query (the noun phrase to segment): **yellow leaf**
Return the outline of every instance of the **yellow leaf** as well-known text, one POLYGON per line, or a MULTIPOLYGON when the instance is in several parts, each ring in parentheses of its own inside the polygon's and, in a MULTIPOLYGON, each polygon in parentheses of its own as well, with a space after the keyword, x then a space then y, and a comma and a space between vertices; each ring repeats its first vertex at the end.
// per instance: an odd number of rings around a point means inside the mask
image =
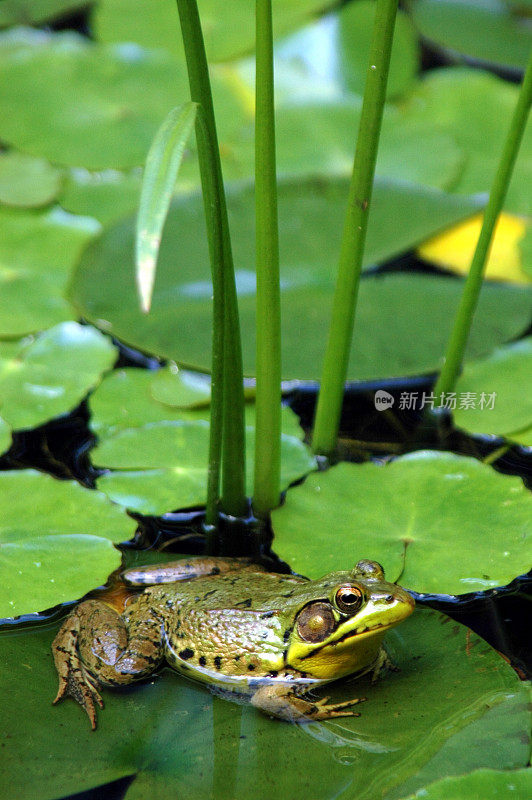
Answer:
MULTIPOLYGON (((418 250, 419 257, 444 268, 460 274, 468 273, 482 224, 482 215, 480 214, 426 241, 418 250)), ((486 269, 486 279, 501 280, 513 283, 530 283, 532 280, 523 269, 519 243, 525 236, 528 224, 525 219, 508 214, 502 213, 499 218, 486 269)))

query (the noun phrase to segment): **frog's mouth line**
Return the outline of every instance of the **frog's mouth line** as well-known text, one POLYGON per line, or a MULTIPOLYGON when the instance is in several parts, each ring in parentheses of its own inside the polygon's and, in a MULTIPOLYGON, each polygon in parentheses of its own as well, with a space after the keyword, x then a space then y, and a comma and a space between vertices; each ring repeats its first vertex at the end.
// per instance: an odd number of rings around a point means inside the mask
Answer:
POLYGON ((362 629, 349 631, 336 640, 324 642, 321 646, 315 647, 312 651, 300 657, 301 661, 312 657, 322 650, 342 643, 350 639, 372 633, 380 629, 386 630, 394 625, 392 624, 378 623, 373 626, 362 629))

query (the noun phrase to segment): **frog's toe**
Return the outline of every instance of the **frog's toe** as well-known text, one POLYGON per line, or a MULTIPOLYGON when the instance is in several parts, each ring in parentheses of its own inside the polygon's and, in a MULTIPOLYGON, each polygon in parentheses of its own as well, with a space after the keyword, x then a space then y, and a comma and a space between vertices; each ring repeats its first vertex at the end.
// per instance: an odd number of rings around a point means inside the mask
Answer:
POLYGON ((79 663, 69 665, 67 674, 60 675, 58 692, 53 702, 54 705, 64 698, 70 696, 83 707, 89 718, 93 731, 97 726, 96 710, 95 703, 102 709, 104 705, 103 701, 94 681, 77 659, 71 659, 79 663))
MULTIPOLYGON (((58 691, 53 703, 54 705, 64 698, 70 696, 84 708, 90 720, 92 729, 96 729, 96 716, 95 703, 103 709, 103 702, 94 679, 83 665, 74 646, 68 646, 63 632, 61 638, 57 637, 54 643, 54 657, 59 679, 58 691)), ((76 630, 70 630, 68 635, 75 640, 77 634, 76 630)))
POLYGON ((366 700, 365 697, 352 699, 344 702, 329 704, 329 697, 324 697, 319 700, 314 702, 305 715, 308 720, 324 720, 336 717, 351 716, 360 716, 360 713, 350 710, 346 710, 357 704, 366 700))
POLYGON ((314 703, 315 706, 321 707, 325 707, 331 709, 340 709, 347 708, 362 702, 364 702, 368 699, 366 697, 356 698, 351 699, 340 703, 329 704, 330 697, 324 697, 314 703))

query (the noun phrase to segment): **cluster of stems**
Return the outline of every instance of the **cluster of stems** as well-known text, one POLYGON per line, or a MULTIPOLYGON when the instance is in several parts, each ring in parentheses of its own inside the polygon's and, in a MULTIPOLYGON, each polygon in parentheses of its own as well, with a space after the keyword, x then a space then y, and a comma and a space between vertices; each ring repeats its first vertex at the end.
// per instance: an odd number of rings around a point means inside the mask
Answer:
POLYGON ((242 356, 235 279, 227 210, 208 67, 198 10, 196 0, 177 0, 188 73, 191 98, 200 108, 196 123, 197 145, 212 272, 214 302, 211 422, 207 508, 207 523, 216 524, 221 471, 221 498, 223 509, 235 516, 244 516, 246 509, 245 478, 245 442, 242 356))
MULTIPOLYGON (((188 70, 191 99, 201 106, 196 122, 199 159, 213 279, 214 306, 211 429, 207 522, 216 523, 221 471, 221 503, 226 512, 239 517, 246 509, 243 375, 236 291, 226 204, 208 69, 196 0, 177 0, 188 70)), ((253 508, 258 516, 264 517, 279 501, 281 425, 281 341, 278 232, 275 151, 273 48, 271 0, 256 0, 256 117, 255 144, 256 252, 257 286, 256 443, 253 508)), ((339 266, 312 441, 314 452, 331 456, 336 448, 364 251, 398 0, 376 0, 375 20, 361 116, 340 251, 339 266)), ((532 62, 528 66, 485 214, 480 237, 453 327, 442 370, 435 389, 436 393, 452 391, 460 370, 478 298, 494 228, 504 200, 530 108, 532 93, 532 62)))

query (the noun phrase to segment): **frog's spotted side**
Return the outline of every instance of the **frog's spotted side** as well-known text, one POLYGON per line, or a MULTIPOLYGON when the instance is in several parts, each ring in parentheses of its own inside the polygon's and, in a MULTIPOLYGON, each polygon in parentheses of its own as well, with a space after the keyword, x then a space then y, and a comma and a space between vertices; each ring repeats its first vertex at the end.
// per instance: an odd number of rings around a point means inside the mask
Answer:
POLYGON ((85 708, 94 730, 96 723, 95 703, 103 707, 97 685, 120 686, 151 675, 165 660, 181 674, 214 686, 250 695, 252 704, 271 715, 287 720, 323 719, 355 713, 344 709, 360 700, 328 705, 326 698, 314 703, 300 696, 310 689, 349 674, 378 670, 384 661, 381 643, 386 631, 411 615, 415 601, 401 588, 385 581, 382 568, 375 562, 360 560, 352 571, 336 572, 314 582, 295 576, 269 573, 245 559, 195 558, 159 566, 131 569, 123 573, 123 580, 131 586, 147 586, 140 594, 130 598, 121 614, 100 600, 88 600, 79 604, 65 621, 52 643, 54 658, 59 677, 59 689, 55 702, 69 694, 85 708))

